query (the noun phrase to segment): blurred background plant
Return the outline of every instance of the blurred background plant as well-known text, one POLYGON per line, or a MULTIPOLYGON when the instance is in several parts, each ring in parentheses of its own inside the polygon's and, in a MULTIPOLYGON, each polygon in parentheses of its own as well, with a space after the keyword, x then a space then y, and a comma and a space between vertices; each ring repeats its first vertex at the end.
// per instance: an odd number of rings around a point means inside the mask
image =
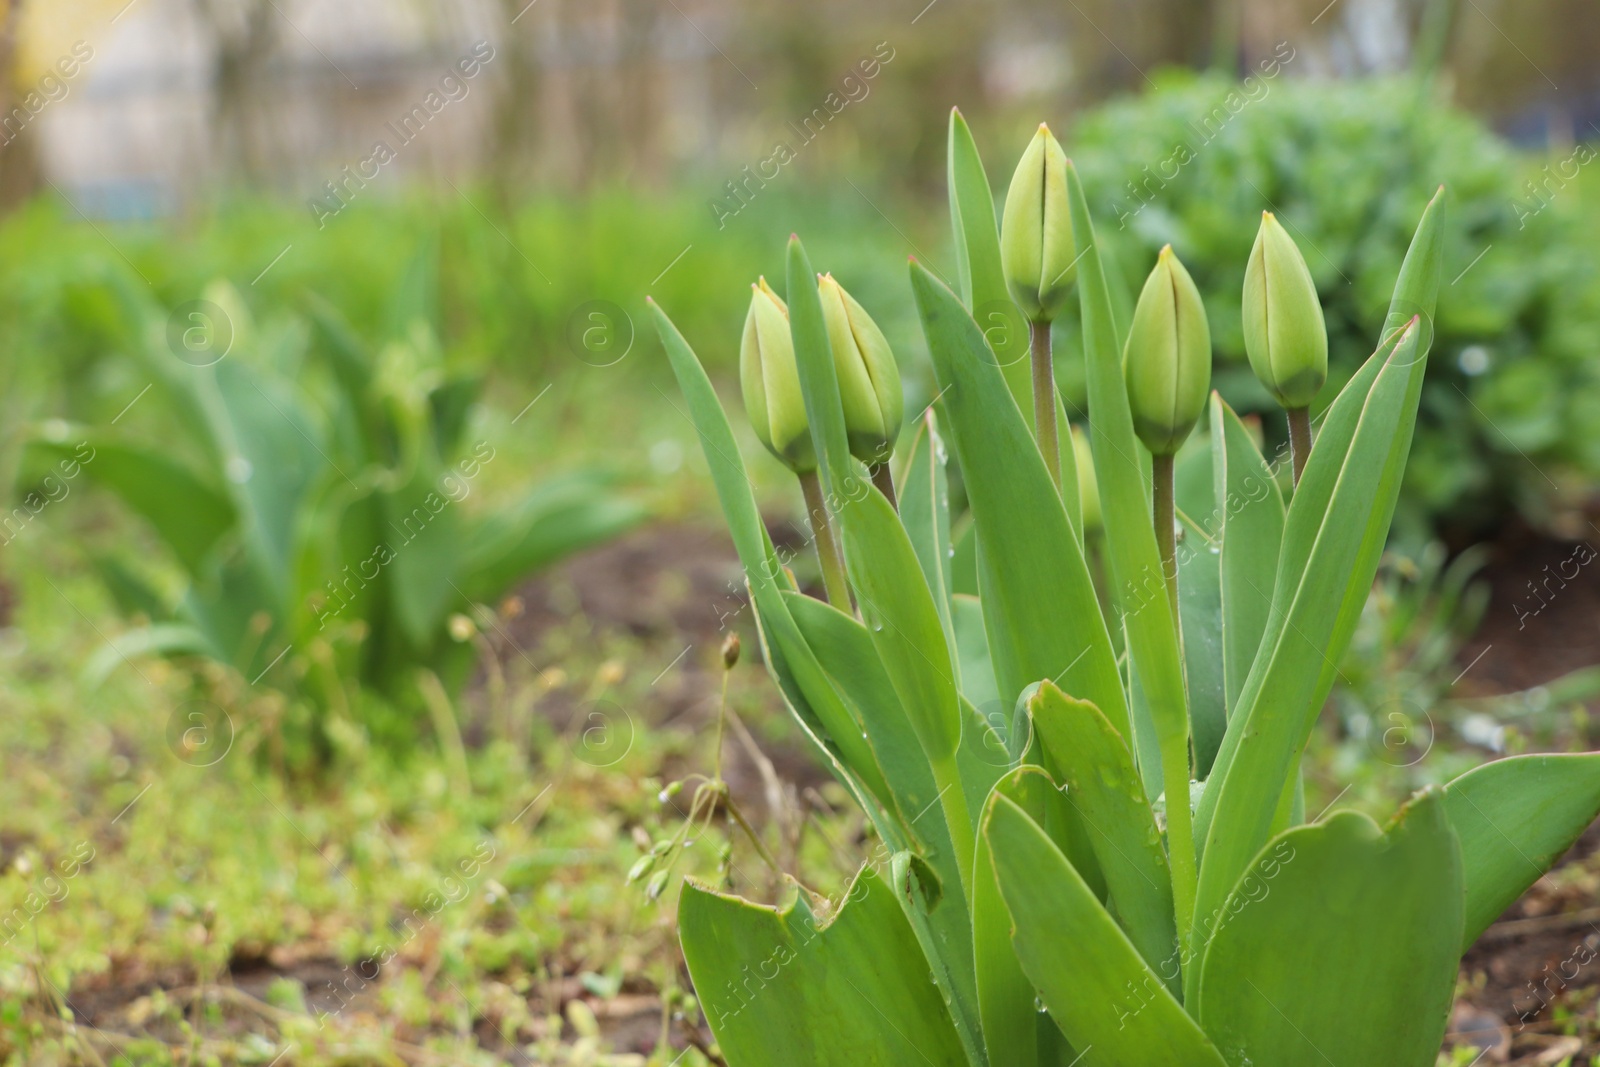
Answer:
MULTIPOLYGON (((603 473, 575 471, 551 480, 535 477, 519 496, 486 509, 471 499, 496 451, 473 423, 482 377, 444 369, 437 334, 436 255, 425 241, 395 287, 376 346, 361 339, 331 303, 307 293, 304 313, 279 312, 258 327, 230 284, 211 284, 202 298, 167 312, 117 272, 94 295, 110 300, 108 321, 146 383, 107 428, 50 420, 29 442, 21 463, 22 483, 47 485, 64 463, 115 494, 153 529, 183 578, 178 584, 128 550, 107 550, 93 559, 117 604, 137 625, 106 644, 85 667, 91 685, 126 662, 148 654, 207 657, 231 667, 252 685, 264 678, 295 696, 276 738, 296 764, 327 753, 326 719, 342 714, 386 744, 404 745, 427 698, 458 691, 475 657, 469 608, 497 600, 535 570, 629 528, 644 516, 640 506, 611 491, 603 473)), ((430 705, 441 744, 460 746, 449 708, 430 705)))

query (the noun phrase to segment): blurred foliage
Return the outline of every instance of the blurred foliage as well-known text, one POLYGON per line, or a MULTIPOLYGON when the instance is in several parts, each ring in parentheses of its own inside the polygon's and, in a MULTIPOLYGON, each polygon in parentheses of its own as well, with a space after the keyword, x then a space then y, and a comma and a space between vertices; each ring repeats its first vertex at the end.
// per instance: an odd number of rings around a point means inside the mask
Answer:
POLYGON ((1130 286, 1168 241, 1190 263, 1207 302, 1217 357, 1216 385, 1239 411, 1260 411, 1281 435, 1281 419, 1250 374, 1243 349, 1239 302, 1252 229, 1239 221, 1271 209, 1300 243, 1324 303, 1330 338, 1330 380, 1323 402, 1375 346, 1398 265, 1420 210, 1439 184, 1449 186, 1445 280, 1435 325, 1437 335, 1395 535, 1418 544, 1429 522, 1455 535, 1482 534, 1512 508, 1537 525, 1574 535, 1600 470, 1600 264, 1592 253, 1600 233, 1600 211, 1579 196, 1587 146, 1561 152, 1548 166, 1519 157, 1473 118, 1432 101, 1426 88, 1413 81, 1333 82, 1294 80, 1290 58, 1275 78, 1259 72, 1243 85, 1186 75, 1167 75, 1150 95, 1114 103, 1082 118, 1069 141, 1130 286))
MULTIPOLYGON (((1373 347, 1404 243, 1426 199, 1441 181, 1451 188, 1446 280, 1436 325, 1439 334, 1395 535, 1415 552, 1435 532, 1458 544, 1487 534, 1514 512, 1546 530, 1572 537, 1600 469, 1600 266, 1589 252, 1600 239, 1600 209, 1583 198, 1585 148, 1557 151, 1549 164, 1522 155, 1412 81, 1306 82, 1286 51, 1271 78, 1260 67, 1242 86, 1212 77, 1159 73, 1157 90, 1085 113, 1063 142, 1079 163, 1130 304, 1136 287, 1163 242, 1194 264, 1214 330, 1218 386, 1239 411, 1263 413, 1271 446, 1282 438, 1282 421, 1246 368, 1238 308, 1254 213, 1271 207, 1300 242, 1327 308, 1334 389, 1373 347)), ((872 311, 898 353, 913 408, 932 396, 899 256, 882 254, 886 243, 951 273, 943 213, 868 176, 824 197, 807 182, 809 148, 794 173, 729 194, 737 167, 662 194, 610 186, 572 197, 543 194, 507 204, 476 187, 357 200, 319 229, 305 208, 251 197, 163 225, 84 225, 53 197, 36 200, 0 223, 0 326, 14 355, 0 371, 7 425, 54 414, 105 426, 144 384, 101 279, 119 273, 170 309, 196 298, 213 279, 226 278, 263 322, 314 292, 341 311, 360 337, 395 338, 394 296, 418 247, 438 248, 437 338, 445 370, 536 389, 629 356, 628 374, 665 375, 652 340, 637 336, 646 294, 670 309, 714 369, 731 370, 749 285, 759 273, 782 274, 772 251, 791 230, 806 230, 817 258, 872 311)), ((1060 379, 1070 398, 1082 379, 1071 313, 1062 322, 1060 379)), ((987 148, 997 197, 1024 142, 1000 138, 987 148)), ((888 74, 882 74, 859 113, 903 112, 888 74)), ((856 134, 842 123, 825 131, 831 154, 856 134)), ((943 161, 929 158, 926 185, 936 186, 943 161)), ((785 98, 804 103, 802 87, 788 85, 785 98)), ((916 59, 908 50, 884 70, 916 59)))
POLYGON ((233 287, 221 282, 169 314, 120 273, 104 289, 137 372, 148 381, 123 412, 144 408, 120 426, 46 421, 29 443, 22 465, 23 484, 43 486, 46 503, 79 474, 111 491, 151 526, 182 575, 177 590, 163 588, 162 575, 135 552, 105 552, 95 560, 121 610, 144 624, 119 636, 88 661, 88 675, 97 679, 142 654, 202 656, 230 665, 253 684, 263 679, 304 700, 290 724, 309 714, 311 728, 286 731, 291 752, 326 748, 327 716, 342 709, 383 739, 403 743, 416 733, 401 714, 427 704, 443 741, 452 735, 444 693, 459 687, 472 663, 471 622, 452 617, 478 603, 493 603, 528 573, 633 525, 643 510, 610 491, 602 474, 580 471, 529 486, 500 507, 470 509, 466 503, 497 451, 489 440, 469 435, 481 378, 444 369, 435 330, 435 256, 425 242, 392 295, 392 332, 380 346, 367 344, 327 302, 310 295, 305 316, 280 311, 257 327, 233 287), (365 701, 360 686, 385 699, 365 701))

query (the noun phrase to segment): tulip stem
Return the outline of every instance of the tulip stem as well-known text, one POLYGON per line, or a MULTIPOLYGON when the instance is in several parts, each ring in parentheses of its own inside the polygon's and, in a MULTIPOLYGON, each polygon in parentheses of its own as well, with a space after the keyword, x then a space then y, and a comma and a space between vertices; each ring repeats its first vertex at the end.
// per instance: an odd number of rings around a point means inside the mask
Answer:
POLYGON ((1035 321, 1030 323, 1030 344, 1032 360, 1032 377, 1036 439, 1053 482, 1059 492, 1061 488, 1061 473, 1050 321, 1035 321))
POLYGON ((1312 447, 1312 435, 1308 407, 1286 408, 1291 446, 1293 479, 1295 486, 1299 484, 1303 470, 1312 447))
POLYGON ((1176 559, 1176 525, 1174 495, 1174 455, 1153 455, 1153 521, 1163 574, 1165 578, 1175 626, 1178 620, 1178 577, 1176 559))
POLYGON ((812 528, 827 599, 832 606, 848 614, 852 611, 849 587, 845 574, 844 561, 833 535, 829 514, 817 472, 813 470, 798 475, 805 501, 809 520, 812 528))
POLYGON ((894 482, 889 464, 884 462, 869 464, 869 471, 874 485, 886 498, 892 507, 898 508, 894 482))

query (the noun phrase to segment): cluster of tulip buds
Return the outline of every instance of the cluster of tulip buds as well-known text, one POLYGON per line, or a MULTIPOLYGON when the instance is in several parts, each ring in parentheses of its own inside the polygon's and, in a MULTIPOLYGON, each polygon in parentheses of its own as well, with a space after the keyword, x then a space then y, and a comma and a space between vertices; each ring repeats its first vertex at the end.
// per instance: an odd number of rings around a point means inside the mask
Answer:
MULTIPOLYGON (((1193 280, 1169 244, 1161 250, 1136 303, 1123 354, 1124 377, 1135 431, 1152 456, 1154 519, 1173 597, 1176 593, 1172 489, 1173 460, 1200 418, 1210 390, 1212 347, 1205 305, 1193 280)), ((1011 297, 1029 324, 1032 356, 1033 424, 1040 450, 1059 488, 1061 480, 1058 407, 1050 326, 1072 292, 1081 251, 1076 247, 1066 187, 1067 156, 1046 125, 1041 124, 1021 156, 1006 197, 999 228, 1001 263, 1011 297)), ((1246 353, 1255 375, 1287 412, 1296 482, 1310 448, 1309 408, 1327 377, 1327 335, 1316 287, 1296 243, 1272 213, 1265 211, 1246 270, 1243 292, 1243 328, 1246 353)), ((818 460, 804 404, 786 305, 762 277, 754 284, 741 344, 740 371, 744 404, 757 437, 802 483, 830 600, 848 603, 841 559, 832 536, 817 474, 818 460)), ((868 466, 875 483, 893 503, 894 489, 888 466, 904 415, 899 369, 886 338, 867 311, 829 274, 817 280, 852 455, 868 466)), ((1087 438, 1079 429, 1066 427, 1077 462, 1080 509, 1087 530, 1095 526, 1098 502, 1087 438)))

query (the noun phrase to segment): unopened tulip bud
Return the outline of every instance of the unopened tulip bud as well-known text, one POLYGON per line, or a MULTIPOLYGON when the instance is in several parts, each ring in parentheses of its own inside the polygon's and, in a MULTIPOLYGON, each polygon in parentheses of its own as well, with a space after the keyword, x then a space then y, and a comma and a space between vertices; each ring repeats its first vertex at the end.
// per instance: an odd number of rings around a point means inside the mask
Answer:
POLYGON ((1019 162, 1006 196, 1001 225, 1001 256, 1003 269, 1012 297, 1030 322, 1051 321, 1067 297, 1076 275, 1076 250, 1065 181, 1067 160, 1061 146, 1042 123, 1019 162))
POLYGON ((1254 373, 1285 409, 1306 408, 1326 383, 1328 346, 1323 314, 1314 283, 1302 255, 1289 234, 1270 212, 1265 212, 1248 264, 1243 289, 1243 328, 1246 351, 1254 373))
POLYGON ((748 417, 760 441, 797 475, 815 470, 817 464, 798 373, 785 302, 774 293, 763 276, 752 288, 752 297, 743 332, 740 360, 741 389, 748 417))
POLYGON ((1197 287, 1169 245, 1163 248, 1138 300, 1130 325, 1124 357, 1124 371, 1135 431, 1154 456, 1175 454, 1191 432, 1205 406, 1210 384, 1212 353, 1207 316, 1197 287))
POLYGON ((851 454, 867 464, 879 464, 889 460, 903 418, 903 397, 897 364, 884 335, 860 304, 829 275, 819 276, 819 293, 834 359, 851 454))

